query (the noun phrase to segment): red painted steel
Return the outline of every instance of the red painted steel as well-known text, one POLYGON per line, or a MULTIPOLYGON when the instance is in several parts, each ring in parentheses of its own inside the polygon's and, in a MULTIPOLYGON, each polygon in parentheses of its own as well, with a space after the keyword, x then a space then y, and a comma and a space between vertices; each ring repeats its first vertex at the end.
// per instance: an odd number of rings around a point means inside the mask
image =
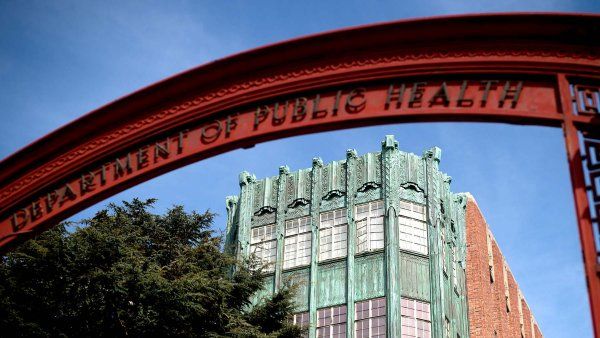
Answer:
POLYGON ((479 121, 563 127, 565 132, 587 280, 596 335, 600 335, 600 276, 597 269, 597 254, 577 133, 582 130, 600 130, 596 87, 581 87, 584 113, 573 112, 570 86, 596 84, 600 78, 600 16, 572 14, 497 14, 447 17, 403 21, 342 30, 289 41, 249 51, 201 66, 150 86, 98 109, 46 136, 0 162, 0 250, 6 250, 20 241, 115 193, 181 166, 238 148, 250 147, 260 142, 301 134, 386 123, 448 121, 479 121))
POLYGON ((595 239, 590 212, 590 204, 588 199, 583 167, 583 162, 578 133, 577 128, 573 121, 574 114, 572 104, 573 98, 570 89, 570 84, 565 74, 558 74, 558 81, 561 103, 564 110, 564 121, 563 126, 574 197, 583 259, 587 287, 590 300, 590 306, 596 337, 599 333, 598 326, 600 323, 600 282, 598 258, 598 249, 596 246, 595 239))

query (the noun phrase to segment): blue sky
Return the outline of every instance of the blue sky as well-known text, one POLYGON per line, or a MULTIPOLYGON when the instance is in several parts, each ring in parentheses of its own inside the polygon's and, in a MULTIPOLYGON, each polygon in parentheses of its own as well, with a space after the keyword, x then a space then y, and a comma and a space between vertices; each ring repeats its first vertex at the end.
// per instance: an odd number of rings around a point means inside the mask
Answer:
MULTIPOLYGON (((108 102, 180 71, 247 49, 303 35, 350 26, 415 17, 478 12, 539 11, 600 12, 600 1, 463 1, 441 0, 437 1, 350 1, 340 2, 308 1, 139 1, 124 2, 56 1, 0 1, 0 159, 5 157, 64 124, 108 102)), ((108 203, 136 197, 160 198, 155 211, 160 212, 175 204, 182 204, 189 210, 212 210, 221 214, 216 223, 218 230, 224 227, 224 196, 239 193, 237 174, 245 169, 261 177, 276 174, 279 165, 288 164, 293 170, 310 166, 312 157, 319 156, 328 161, 344 158, 346 148, 355 148, 360 153, 379 150, 384 134, 395 134, 402 150, 419 154, 435 145, 443 149, 441 169, 453 177, 452 190, 456 192, 469 191, 475 196, 542 330, 547 337, 592 337, 591 328, 566 158, 561 130, 542 127, 522 127, 494 124, 435 123, 380 126, 302 136, 261 144, 251 149, 231 152, 179 169, 117 195, 75 216, 71 220, 88 217, 108 203)))

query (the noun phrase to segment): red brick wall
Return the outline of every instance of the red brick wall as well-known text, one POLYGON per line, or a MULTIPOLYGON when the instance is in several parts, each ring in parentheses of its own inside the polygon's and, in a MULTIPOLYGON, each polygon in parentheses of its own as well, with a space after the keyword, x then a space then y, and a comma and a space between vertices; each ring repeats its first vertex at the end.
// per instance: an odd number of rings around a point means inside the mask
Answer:
MULTIPOLYGON (((488 259, 488 227, 482 214, 474 200, 469 198, 466 211, 467 262, 466 271, 466 276, 468 307, 468 313, 471 337, 482 337, 517 338, 521 337, 521 325, 519 309, 519 291, 518 286, 496 242, 492 236, 493 267, 495 278, 491 283, 488 259), (507 311, 505 294, 504 271, 506 272, 508 283, 510 311, 507 311), (507 265, 506 269, 502 268, 505 263, 507 265)), ((524 338, 533 338, 531 327, 532 315, 524 297, 522 301, 523 333, 524 338)), ((535 338, 543 337, 534 320, 535 330, 535 338)))

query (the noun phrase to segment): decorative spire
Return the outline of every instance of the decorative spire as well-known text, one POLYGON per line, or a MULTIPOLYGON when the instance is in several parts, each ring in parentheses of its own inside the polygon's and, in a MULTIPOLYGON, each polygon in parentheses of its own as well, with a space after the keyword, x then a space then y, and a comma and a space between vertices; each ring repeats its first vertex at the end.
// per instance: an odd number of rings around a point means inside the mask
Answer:
POLYGON ((396 141, 394 135, 386 135, 384 140, 382 142, 382 148, 383 150, 392 149, 398 149, 398 141, 396 141))
POLYGON ((237 196, 226 196, 226 207, 228 211, 231 209, 233 209, 236 204, 238 203, 239 197, 237 196))
POLYGON ((279 175, 285 175, 290 173, 290 168, 286 165, 282 166, 280 166, 279 169, 279 175))
POLYGON ((452 181, 452 177, 446 174, 443 174, 443 181, 448 184, 450 184, 452 181))
POLYGON ((315 167, 323 167, 323 160, 319 157, 314 157, 312 160, 312 166, 315 167))
POLYGON ((253 175, 246 171, 242 171, 239 175, 239 182, 240 186, 247 185, 256 181, 256 179, 255 175, 253 175))
POLYGON ((432 147, 431 149, 427 150, 424 152, 422 157, 428 159, 426 158, 430 158, 432 159, 438 163, 440 162, 442 153, 441 149, 437 147, 432 147))

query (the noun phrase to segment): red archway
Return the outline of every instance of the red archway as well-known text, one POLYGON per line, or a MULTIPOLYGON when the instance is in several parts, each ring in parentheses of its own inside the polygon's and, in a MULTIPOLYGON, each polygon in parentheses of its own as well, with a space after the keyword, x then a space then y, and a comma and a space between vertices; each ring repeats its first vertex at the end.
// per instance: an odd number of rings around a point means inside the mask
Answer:
POLYGON ((412 20, 348 29, 307 37, 252 50, 201 66, 155 84, 100 108, 53 132, 0 162, 0 249, 6 250, 16 243, 117 192, 184 165, 228 151, 287 136, 376 124, 416 121, 479 121, 554 126, 564 130, 595 333, 600 336, 600 268, 598 252, 600 205, 600 16, 559 14, 502 14, 462 16, 412 20))

